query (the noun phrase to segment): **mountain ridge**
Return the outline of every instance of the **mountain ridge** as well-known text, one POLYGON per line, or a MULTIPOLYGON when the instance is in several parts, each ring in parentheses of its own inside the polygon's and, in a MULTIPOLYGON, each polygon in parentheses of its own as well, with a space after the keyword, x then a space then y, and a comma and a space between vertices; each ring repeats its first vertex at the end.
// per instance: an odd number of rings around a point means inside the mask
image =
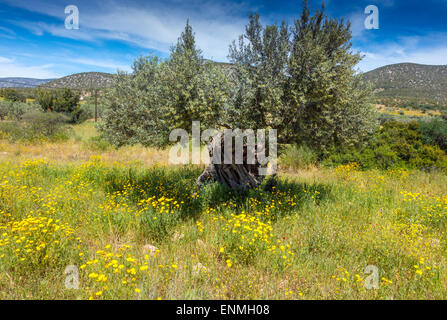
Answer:
POLYGON ((2 77, 4 78, 0 78, 0 88, 34 88, 38 86, 54 80, 57 80, 53 78, 51 79, 39 79, 35 78, 19 77, 2 77))
MULTIPOLYGON (((380 67, 376 69, 363 73, 363 78, 373 84, 375 98, 388 98, 404 100, 415 100, 420 102, 447 105, 447 65, 427 65, 412 63, 398 63, 380 67)), ((113 85, 116 74, 97 72, 84 72, 82 73, 77 73, 56 79, 39 79, 14 77, 0 78, 0 88, 12 87, 15 88, 66 88, 64 87, 83 90, 104 88, 113 85)), ((231 68, 231 64, 214 62, 217 65, 225 69, 231 68)))
POLYGON ((415 99, 426 102, 433 102, 447 105, 447 65, 428 65, 412 63, 398 63, 377 68, 363 74, 364 79, 372 82, 375 90, 375 96, 383 98, 415 99))
POLYGON ((95 88, 94 89, 109 87, 109 86, 113 85, 116 76, 115 74, 100 72, 83 72, 66 76, 43 84, 38 87, 45 88, 65 88, 78 89, 82 90, 95 88))

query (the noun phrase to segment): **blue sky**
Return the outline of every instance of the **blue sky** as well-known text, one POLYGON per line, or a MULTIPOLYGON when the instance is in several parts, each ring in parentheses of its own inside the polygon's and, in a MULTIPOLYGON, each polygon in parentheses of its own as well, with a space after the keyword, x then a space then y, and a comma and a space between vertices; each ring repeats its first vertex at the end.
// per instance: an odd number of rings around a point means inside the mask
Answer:
MULTIPOLYGON (((185 21, 189 18, 196 34, 196 40, 205 57, 218 61, 226 61, 229 43, 243 33, 249 12, 259 12, 264 23, 280 23, 282 19, 290 22, 300 14, 301 0, 288 1, 256 0, 238 1, 222 0, 198 1, 166 0, 162 1, 140 0, 123 1, 105 0, 0 0, 0 77, 16 76, 21 77, 48 78, 59 77, 78 72, 91 71, 116 72, 117 68, 128 72, 134 58, 141 54, 153 53, 162 57, 168 56, 170 46, 174 43, 184 27, 185 21), (76 5, 79 10, 79 30, 66 30, 64 23, 66 16, 64 10, 67 5, 76 5)), ((362 71, 368 71, 387 64, 403 62, 430 64, 447 64, 447 0, 362 0, 356 1, 326 0, 326 13, 337 18, 343 17, 352 22, 353 50, 362 52, 366 57, 357 67, 362 71), (376 5, 379 10, 379 30, 366 30, 363 24, 367 15, 363 12, 368 5, 376 5)), ((310 0, 311 6, 314 10, 320 6, 321 1, 310 0)))

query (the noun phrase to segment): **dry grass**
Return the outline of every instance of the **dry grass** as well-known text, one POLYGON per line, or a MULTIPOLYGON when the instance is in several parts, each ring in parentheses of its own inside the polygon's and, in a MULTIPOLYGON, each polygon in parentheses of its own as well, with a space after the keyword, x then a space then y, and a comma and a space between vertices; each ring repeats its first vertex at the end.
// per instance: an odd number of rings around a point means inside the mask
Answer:
POLYGON ((438 110, 430 110, 424 113, 422 110, 420 110, 404 109, 395 107, 388 107, 384 105, 378 104, 375 105, 379 113, 394 115, 398 115, 402 113, 406 116, 415 116, 419 117, 434 116, 440 116, 441 112, 438 110))
MULTIPOLYGON (((44 159, 62 164, 73 163, 81 163, 89 160, 91 156, 98 154, 98 150, 89 147, 88 143, 89 139, 97 135, 97 131, 94 123, 89 121, 81 125, 72 127, 74 134, 70 140, 62 142, 53 143, 31 144, 26 145, 4 141, 0 142, 0 159, 16 162, 23 161, 27 159, 44 159)), ((150 166, 156 164, 168 164, 168 150, 158 150, 150 148, 144 148, 140 146, 129 146, 117 149, 110 146, 107 150, 101 152, 101 156, 105 162, 111 163, 116 162, 136 162, 146 166, 150 166)))

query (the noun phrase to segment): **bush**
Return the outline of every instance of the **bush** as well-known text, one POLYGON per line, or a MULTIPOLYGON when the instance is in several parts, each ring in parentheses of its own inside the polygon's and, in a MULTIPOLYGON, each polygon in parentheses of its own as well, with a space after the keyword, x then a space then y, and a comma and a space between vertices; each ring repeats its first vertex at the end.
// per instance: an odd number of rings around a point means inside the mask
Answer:
POLYGON ((44 113, 36 111, 27 113, 23 117, 23 122, 12 122, 0 123, 0 130, 2 138, 6 138, 13 142, 19 141, 26 142, 36 143, 44 141, 59 141, 68 139, 68 129, 65 125, 67 121, 67 117, 59 114, 51 113, 44 113))
POLYGON ((424 169, 447 169, 447 158, 445 153, 437 146, 423 145, 420 149, 418 154, 415 158, 411 159, 410 164, 414 167, 424 169))
POLYGON ((0 101, 0 120, 5 120, 5 119, 8 115, 11 108, 12 102, 8 101, 0 101))
MULTIPOLYGON (((376 166, 382 169, 387 169, 394 166, 399 163, 399 158, 397 154, 392 150, 391 146, 387 145, 380 145, 377 149, 373 150, 374 152, 374 156, 368 164, 367 167, 372 167, 376 166)), ((362 161, 365 163, 366 158, 362 161)))
POLYGON ((43 111, 50 111, 53 109, 54 101, 54 95, 49 91, 39 90, 37 93, 37 101, 38 105, 42 108, 43 111))
POLYGON ((15 102, 26 102, 26 96, 22 94, 16 90, 12 89, 5 89, 3 92, 3 93, 5 100, 15 102))
POLYGON ((444 109, 441 113, 441 117, 444 122, 447 122, 447 111, 445 110, 444 109))
POLYGON ((8 115, 8 119, 20 121, 24 115, 28 112, 32 111, 34 108, 30 105, 26 103, 18 102, 14 102, 16 103, 12 103, 11 108, 8 115))
POLYGON ((61 132, 61 130, 64 124, 68 123, 70 119, 65 115, 52 112, 43 112, 36 111, 25 114, 23 117, 23 120, 32 131, 41 133, 43 136, 48 137, 54 136, 61 132))
POLYGON ((442 120, 443 119, 435 118, 429 121, 419 121, 419 130, 423 135, 423 143, 429 145, 437 145, 443 151, 447 152, 447 122, 442 120))
POLYGON ((287 168, 293 169, 304 168, 309 168, 317 163, 317 154, 307 146, 303 145, 298 146, 294 145, 287 145, 284 151, 281 155, 279 160, 281 165, 287 168))
POLYGON ((94 151, 105 151, 109 149, 112 145, 102 136, 101 135, 99 136, 94 136, 89 138, 85 143, 86 147, 91 150, 94 151))
POLYGON ((78 123, 82 113, 82 111, 79 106, 80 94, 67 88, 62 91, 57 91, 39 90, 37 94, 37 101, 43 111, 48 112, 55 112, 67 115, 69 118, 69 122, 74 123, 78 123))
MULTIPOLYGON (((80 116, 77 123, 81 123, 89 119, 91 119, 95 117, 95 106, 94 102, 90 101, 80 105, 80 112, 81 110, 80 116)), ((103 112, 104 108, 101 104, 98 103, 98 118, 100 118, 103 116, 103 112)))
POLYGON ((37 110, 37 108, 33 105, 21 102, 7 101, 0 101, 0 119, 5 121, 6 117, 9 120, 15 120, 19 121, 22 120, 23 115, 33 110, 37 110))
POLYGON ((384 123, 365 148, 361 149, 339 150, 334 150, 330 156, 325 161, 325 165, 336 165, 357 162, 365 169, 374 168, 386 169, 394 167, 421 168, 434 167, 447 170, 447 158, 446 154, 435 142, 435 140, 429 141, 427 137, 437 137, 437 135, 426 133, 431 131, 426 128, 433 128, 440 129, 437 125, 429 124, 421 130, 420 123, 416 122, 403 123, 394 121, 389 121, 384 123), (421 131, 426 132, 425 136, 421 131))

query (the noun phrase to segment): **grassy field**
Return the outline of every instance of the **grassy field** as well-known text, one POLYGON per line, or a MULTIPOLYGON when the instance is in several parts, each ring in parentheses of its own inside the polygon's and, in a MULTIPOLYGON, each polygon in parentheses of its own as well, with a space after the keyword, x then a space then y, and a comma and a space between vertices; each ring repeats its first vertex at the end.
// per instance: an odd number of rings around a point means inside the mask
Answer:
POLYGON ((137 147, 128 147, 118 150, 92 143, 97 135, 92 122, 73 127, 73 138, 65 143, 13 144, 3 140, 0 144, 0 298, 7 299, 441 299, 447 298, 447 239, 446 235, 447 209, 447 175, 402 170, 386 171, 359 171, 354 164, 331 169, 315 167, 293 171, 281 170, 277 180, 266 180, 259 189, 246 192, 230 191, 216 184, 208 185, 199 191, 195 186, 195 180, 202 170, 198 167, 175 167, 167 165, 167 152, 137 147), (378 269, 378 286, 371 289, 373 274, 364 271, 378 269), (78 275, 80 284, 76 290, 76 280, 78 275))
POLYGON ((433 116, 437 116, 441 115, 441 114, 440 110, 430 110, 426 112, 423 112, 423 110, 406 109, 395 107, 387 107, 383 105, 379 104, 375 105, 379 113, 394 115, 400 115, 422 117, 433 116))

